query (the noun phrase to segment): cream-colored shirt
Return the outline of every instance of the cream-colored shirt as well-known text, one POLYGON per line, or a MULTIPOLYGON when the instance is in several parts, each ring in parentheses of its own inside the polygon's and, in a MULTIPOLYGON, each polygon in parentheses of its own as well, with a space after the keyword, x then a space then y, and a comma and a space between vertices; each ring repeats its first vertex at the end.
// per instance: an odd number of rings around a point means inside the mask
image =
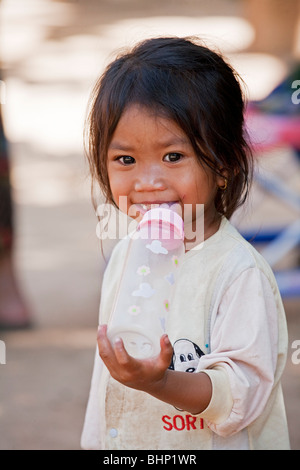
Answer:
MULTIPOLYGON (((143 449, 162 450, 175 449, 289 449, 289 441, 285 411, 280 380, 285 365, 287 350, 287 332, 285 315, 281 299, 273 273, 267 263, 250 244, 246 242, 233 226, 224 217, 218 231, 201 245, 185 254, 176 285, 176 291, 166 328, 174 349, 173 368, 191 373, 204 372, 211 378, 213 394, 208 407, 197 416, 175 408, 142 392, 125 387, 113 380, 96 352, 93 375, 81 443, 84 449, 143 449)), ((112 254, 103 282, 99 323, 108 323, 120 276, 122 263, 125 257, 128 240, 119 242, 112 254)))

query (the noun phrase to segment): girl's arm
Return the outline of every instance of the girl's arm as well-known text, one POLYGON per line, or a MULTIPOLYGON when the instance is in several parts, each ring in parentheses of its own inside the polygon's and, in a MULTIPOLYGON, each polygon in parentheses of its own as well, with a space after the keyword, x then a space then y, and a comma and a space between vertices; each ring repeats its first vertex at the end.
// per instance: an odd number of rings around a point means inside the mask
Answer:
POLYGON ((99 327, 97 338, 99 354, 114 379, 126 386, 146 392, 158 399, 193 414, 198 414, 206 409, 211 399, 212 393, 212 386, 211 381, 208 375, 202 372, 196 373, 191 373, 176 371, 168 369, 173 353, 173 349, 167 335, 163 335, 160 342, 161 350, 158 357, 144 360, 135 359, 128 355, 124 347, 122 340, 116 341, 114 348, 111 345, 106 335, 107 328, 105 324, 99 327))

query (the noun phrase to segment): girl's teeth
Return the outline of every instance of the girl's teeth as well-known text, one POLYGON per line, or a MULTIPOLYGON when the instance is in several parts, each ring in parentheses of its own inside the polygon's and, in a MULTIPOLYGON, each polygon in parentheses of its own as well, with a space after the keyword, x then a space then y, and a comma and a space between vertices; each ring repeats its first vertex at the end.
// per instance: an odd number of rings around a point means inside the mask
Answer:
MULTIPOLYGON (((158 204, 152 203, 154 204, 141 204, 142 209, 147 211, 151 209, 151 208, 158 207, 159 207, 160 204, 158 204)), ((162 204, 170 206, 173 204, 171 203, 164 202, 166 203, 162 203, 162 204)))
POLYGON ((152 204, 142 204, 142 208, 145 210, 149 210, 154 206, 156 206, 154 204, 150 205, 152 204))

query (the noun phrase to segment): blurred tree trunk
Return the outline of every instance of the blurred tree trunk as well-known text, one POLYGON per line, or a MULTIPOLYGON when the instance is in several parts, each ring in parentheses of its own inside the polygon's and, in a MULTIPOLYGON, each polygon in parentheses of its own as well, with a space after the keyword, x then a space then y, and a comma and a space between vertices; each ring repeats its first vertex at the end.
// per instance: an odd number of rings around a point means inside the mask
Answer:
POLYGON ((252 51, 268 53, 273 54, 289 61, 297 55, 299 60, 299 44, 295 44, 299 41, 300 0, 243 0, 243 6, 246 19, 248 19, 254 28, 256 33, 256 37, 254 42, 251 47, 252 51))

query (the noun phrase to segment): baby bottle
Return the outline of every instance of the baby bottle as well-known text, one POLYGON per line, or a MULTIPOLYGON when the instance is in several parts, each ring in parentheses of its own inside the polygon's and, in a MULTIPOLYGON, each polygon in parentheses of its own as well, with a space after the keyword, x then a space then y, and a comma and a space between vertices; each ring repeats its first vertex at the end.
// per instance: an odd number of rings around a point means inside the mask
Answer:
POLYGON ((184 252, 184 241, 183 220, 177 213, 168 208, 159 207, 146 212, 134 235, 130 237, 129 246, 117 295, 108 328, 108 337, 113 345, 117 337, 122 338, 126 351, 133 357, 142 359, 157 356, 160 351, 160 338, 165 332, 166 321, 172 300, 172 296, 181 259, 184 252))

